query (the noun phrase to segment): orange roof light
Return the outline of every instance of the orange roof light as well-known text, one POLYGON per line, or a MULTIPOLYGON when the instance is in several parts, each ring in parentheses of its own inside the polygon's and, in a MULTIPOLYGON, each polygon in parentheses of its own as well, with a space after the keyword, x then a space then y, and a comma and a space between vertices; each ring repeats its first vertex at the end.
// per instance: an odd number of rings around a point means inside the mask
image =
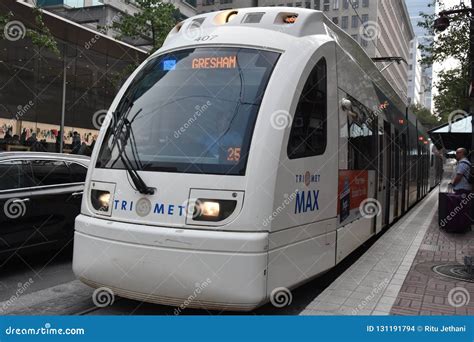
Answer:
POLYGON ((226 23, 231 21, 237 16, 238 12, 237 11, 233 11, 229 13, 226 19, 226 23))
POLYGON ((297 18, 298 16, 294 14, 295 15, 289 15, 284 18, 284 23, 289 24, 294 24, 297 20, 297 18))

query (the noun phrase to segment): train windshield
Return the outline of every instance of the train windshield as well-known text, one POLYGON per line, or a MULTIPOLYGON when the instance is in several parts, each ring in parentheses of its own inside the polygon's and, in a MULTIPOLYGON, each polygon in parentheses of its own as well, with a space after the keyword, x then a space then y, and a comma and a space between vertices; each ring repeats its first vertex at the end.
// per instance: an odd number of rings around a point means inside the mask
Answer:
POLYGON ((138 170, 174 172, 241 175, 245 174, 247 157, 259 108, 272 71, 279 57, 279 53, 245 48, 193 48, 166 54, 150 60, 134 79, 124 95, 114 115, 114 119, 107 132, 97 162, 98 168, 115 168, 124 169, 128 159, 138 170))

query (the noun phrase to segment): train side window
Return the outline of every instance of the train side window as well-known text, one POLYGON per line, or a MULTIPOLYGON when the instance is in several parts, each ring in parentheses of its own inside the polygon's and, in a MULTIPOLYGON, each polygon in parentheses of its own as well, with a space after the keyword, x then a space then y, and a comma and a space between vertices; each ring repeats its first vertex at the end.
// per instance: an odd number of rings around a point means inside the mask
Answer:
POLYGON ((326 61, 323 57, 316 65, 309 76, 304 87, 296 109, 295 115, 292 126, 287 151, 289 159, 295 159, 316 156, 324 154, 327 144, 327 70, 326 61))
POLYGON ((376 139, 377 125, 377 115, 348 94, 345 96, 351 101, 352 105, 351 109, 346 112, 348 123, 348 170, 373 170, 377 168, 377 143, 376 139))

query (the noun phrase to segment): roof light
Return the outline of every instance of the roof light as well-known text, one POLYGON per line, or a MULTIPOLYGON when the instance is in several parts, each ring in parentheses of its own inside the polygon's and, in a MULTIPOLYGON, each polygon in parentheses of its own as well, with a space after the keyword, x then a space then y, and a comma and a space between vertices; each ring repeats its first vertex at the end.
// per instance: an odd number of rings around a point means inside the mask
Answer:
POLYGON ((295 15, 289 15, 284 18, 284 23, 289 24, 294 24, 297 20, 298 15, 294 14, 295 15))
POLYGON ((218 12, 216 16, 214 18, 214 24, 217 25, 223 25, 233 20, 237 16, 238 12, 239 11, 232 10, 228 10, 226 11, 222 11, 218 12))
POLYGON ((233 11, 229 13, 226 19, 226 23, 227 23, 233 20, 238 14, 238 12, 237 11, 233 11))

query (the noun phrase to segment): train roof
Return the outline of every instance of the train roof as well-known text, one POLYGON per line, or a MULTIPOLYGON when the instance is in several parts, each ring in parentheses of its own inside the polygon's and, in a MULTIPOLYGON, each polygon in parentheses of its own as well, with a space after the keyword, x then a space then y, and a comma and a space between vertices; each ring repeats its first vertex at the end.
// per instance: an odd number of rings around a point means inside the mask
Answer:
MULTIPOLYGON (((279 7, 263 7, 243 8, 205 13, 187 19, 179 23, 170 33, 165 41, 164 48, 172 42, 191 46, 197 44, 189 37, 208 34, 227 33, 235 32, 227 29, 244 28, 251 28, 272 31, 280 35, 282 39, 273 47, 274 40, 270 39, 264 47, 278 49, 287 42, 289 48, 292 40, 284 39, 284 37, 304 38, 314 36, 324 36, 335 41, 364 71, 372 82, 387 96, 403 115, 407 105, 400 95, 387 80, 363 48, 348 34, 329 19, 322 11, 301 8, 279 7), (180 41, 179 37, 183 35, 185 39, 180 41)), ((245 45, 253 45, 254 36, 244 35, 242 41, 245 45)), ((415 125, 416 119, 411 113, 408 120, 415 125)))

